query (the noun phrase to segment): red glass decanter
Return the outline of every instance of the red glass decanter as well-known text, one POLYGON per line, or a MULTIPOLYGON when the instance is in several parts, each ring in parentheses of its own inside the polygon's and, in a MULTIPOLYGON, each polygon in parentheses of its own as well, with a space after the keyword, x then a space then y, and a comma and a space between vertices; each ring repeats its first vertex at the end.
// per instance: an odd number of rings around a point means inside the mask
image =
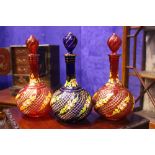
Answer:
POLYGON ((33 36, 31 35, 27 41, 26 40, 26 44, 29 52, 28 58, 29 56, 30 72, 30 77, 29 84, 24 87, 24 88, 20 90, 15 99, 16 99, 17 106, 22 113, 28 116, 33 117, 39 117, 45 115, 49 112, 50 108, 50 102, 52 95, 52 94, 51 90, 47 87, 45 83, 40 80, 38 72, 38 62, 39 54, 37 54, 37 51, 39 44, 38 40, 33 36))
POLYGON ((122 40, 115 34, 114 34, 109 38, 107 43, 112 53, 110 55, 109 53, 110 70, 110 74, 109 81, 95 93, 92 99, 94 104, 94 108, 97 113, 109 120, 119 120, 125 117, 133 110, 134 106, 134 99, 133 95, 129 92, 129 90, 124 87, 120 81, 118 75, 118 70, 119 60, 120 54, 117 54, 117 50, 120 48, 122 40))

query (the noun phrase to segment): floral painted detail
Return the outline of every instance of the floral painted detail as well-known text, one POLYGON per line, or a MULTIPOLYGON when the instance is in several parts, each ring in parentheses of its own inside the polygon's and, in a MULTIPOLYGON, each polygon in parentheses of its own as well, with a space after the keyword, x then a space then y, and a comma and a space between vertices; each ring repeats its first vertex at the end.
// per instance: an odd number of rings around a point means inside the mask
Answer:
POLYGON ((98 108, 102 106, 108 102, 111 98, 113 95, 113 93, 110 93, 104 98, 99 99, 96 103, 95 108, 98 108))
POLYGON ((52 96, 50 92, 49 92, 47 96, 46 95, 42 105, 41 106, 40 110, 42 110, 48 105, 50 101, 52 96))
POLYGON ((121 111, 121 110, 117 108, 113 111, 112 115, 115 115, 120 113, 121 111))
POLYGON ((40 82, 39 76, 38 78, 35 78, 32 72, 30 75, 30 80, 29 85, 32 86, 33 86, 40 82))
POLYGON ((86 100, 86 105, 88 106, 89 103, 90 105, 91 101, 91 97, 90 94, 86 100))
POLYGON ((90 103, 91 103, 91 99, 90 94, 86 100, 86 102, 84 106, 80 112, 79 115, 81 115, 85 113, 89 107, 90 103))
POLYGON ((33 95, 31 96, 23 102, 22 106, 20 108, 21 112, 22 111, 26 109, 31 105, 33 104, 33 103, 36 99, 36 95, 33 95))
POLYGON ((61 109, 60 112, 61 115, 65 114, 67 111, 74 107, 74 106, 78 99, 78 97, 77 97, 73 99, 68 101, 64 108, 61 109))
POLYGON ((126 108, 128 103, 129 103, 130 99, 129 94, 117 107, 113 112, 112 115, 115 115, 121 112, 126 108))
POLYGON ((106 82, 106 86, 112 86, 113 88, 114 84, 118 83, 116 84, 122 85, 122 84, 119 79, 117 74, 117 78, 114 79, 112 76, 112 73, 110 71, 110 78, 109 79, 107 84, 106 82))
POLYGON ((61 95, 57 96, 55 95, 54 97, 54 94, 51 100, 51 104, 52 104, 58 101, 61 97, 61 95))
POLYGON ((20 98, 21 94, 19 93, 18 93, 15 98, 16 100, 20 98))
POLYGON ((87 106, 85 104, 84 106, 80 112, 79 115, 81 115, 86 112, 87 108, 87 106))
POLYGON ((79 86, 78 85, 78 84, 76 80, 77 79, 71 79, 70 81, 66 81, 65 85, 63 86, 71 88, 79 86))

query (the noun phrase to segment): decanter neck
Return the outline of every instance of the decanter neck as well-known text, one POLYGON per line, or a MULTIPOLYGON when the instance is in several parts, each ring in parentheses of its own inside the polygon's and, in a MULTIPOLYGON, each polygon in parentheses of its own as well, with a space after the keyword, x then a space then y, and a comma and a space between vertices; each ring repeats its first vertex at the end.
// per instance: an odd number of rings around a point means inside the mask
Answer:
POLYGON ((66 82, 64 86, 67 87, 77 87, 78 85, 76 80, 75 67, 75 61, 76 55, 75 54, 71 54, 67 53, 68 54, 65 54, 66 70, 66 82))
POLYGON ((120 54, 109 54, 110 69, 110 73, 109 80, 110 83, 118 83, 119 81, 118 70, 119 64, 119 60, 120 54))
POLYGON ((36 83, 40 82, 39 75, 38 70, 39 72, 38 58, 39 60, 39 54, 29 54, 28 57, 29 57, 30 71, 30 80, 29 84, 31 85, 35 85, 36 83))

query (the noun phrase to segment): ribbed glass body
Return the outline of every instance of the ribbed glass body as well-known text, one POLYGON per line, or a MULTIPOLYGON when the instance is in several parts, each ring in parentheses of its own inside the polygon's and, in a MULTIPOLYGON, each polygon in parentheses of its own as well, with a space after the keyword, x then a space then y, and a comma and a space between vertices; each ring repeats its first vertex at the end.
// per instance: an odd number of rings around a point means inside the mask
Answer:
POLYGON ((38 73, 38 58, 39 56, 36 52, 38 44, 34 37, 32 35, 30 38, 27 46, 29 50, 31 54, 29 54, 30 73, 30 77, 29 84, 24 87, 24 88, 20 90, 15 99, 16 99, 17 106, 22 113, 30 117, 38 117, 46 115, 49 112, 50 108, 50 101, 52 96, 52 92, 51 91, 46 85, 43 81, 40 80, 38 73))
POLYGON ((109 120, 119 120, 125 117, 133 110, 134 104, 134 98, 128 89, 125 88, 120 81, 118 75, 118 71, 119 59, 120 55, 118 54, 110 54, 109 56, 110 68, 110 72, 109 81, 97 91, 94 95, 92 99, 94 104, 94 108, 97 113, 109 120))
POLYGON ((114 32, 111 37, 108 39, 107 43, 111 51, 111 54, 109 54, 110 70, 110 72, 109 81, 97 91, 94 95, 92 99, 94 104, 94 108, 97 113, 109 120, 119 120, 124 118, 125 117, 133 110, 134 106, 134 98, 128 89, 125 88, 120 81, 118 76, 118 72, 119 60, 120 54, 117 54, 117 52, 120 47, 122 42, 119 36, 117 36, 114 32))
POLYGON ((74 54, 67 53, 66 55, 65 53, 66 71, 66 81, 63 87, 62 87, 54 93, 50 104, 54 113, 57 118, 63 121, 68 122, 72 122, 81 120, 87 117, 90 112, 92 108, 91 96, 90 95, 88 92, 79 86, 76 80, 75 71, 75 61, 76 55, 74 54))

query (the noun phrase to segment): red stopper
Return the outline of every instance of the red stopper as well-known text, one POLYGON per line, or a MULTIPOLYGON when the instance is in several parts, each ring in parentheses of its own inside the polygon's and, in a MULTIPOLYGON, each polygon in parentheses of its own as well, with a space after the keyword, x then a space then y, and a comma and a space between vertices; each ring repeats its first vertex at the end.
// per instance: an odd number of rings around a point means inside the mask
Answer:
POLYGON ((112 53, 113 54, 117 54, 117 51, 120 47, 122 42, 120 38, 121 37, 118 37, 114 32, 111 37, 108 39, 107 43, 112 53))
POLYGON ((32 35, 27 39, 26 43, 27 49, 28 47, 29 54, 37 54, 37 50, 39 45, 39 41, 32 35))

